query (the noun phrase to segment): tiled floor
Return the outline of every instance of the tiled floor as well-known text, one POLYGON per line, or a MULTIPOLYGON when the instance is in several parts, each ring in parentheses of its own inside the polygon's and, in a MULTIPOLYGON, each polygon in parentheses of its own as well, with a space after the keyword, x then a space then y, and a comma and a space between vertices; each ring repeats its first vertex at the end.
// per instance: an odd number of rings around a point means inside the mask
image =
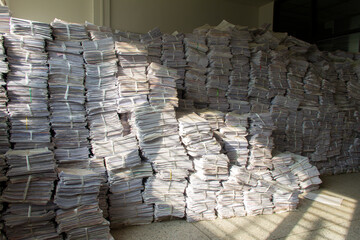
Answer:
POLYGON ((219 219, 212 221, 206 221, 194 223, 188 223, 184 220, 180 220, 154 223, 149 225, 128 227, 121 229, 113 229, 112 234, 116 240, 130 240, 134 239, 138 240, 187 239, 194 239, 198 240, 207 239, 297 239, 305 240, 320 239, 334 240, 341 239, 360 239, 360 173, 350 174, 322 177, 323 183, 319 192, 326 194, 343 198, 344 200, 340 207, 329 206, 318 202, 305 199, 300 199, 300 205, 298 211, 289 213, 227 219, 219 219))

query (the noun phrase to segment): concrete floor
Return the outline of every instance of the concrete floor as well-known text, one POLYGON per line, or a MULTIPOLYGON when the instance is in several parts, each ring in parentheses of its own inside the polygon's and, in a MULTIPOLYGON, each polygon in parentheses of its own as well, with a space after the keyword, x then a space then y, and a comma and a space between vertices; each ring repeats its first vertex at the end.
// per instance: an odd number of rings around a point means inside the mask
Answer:
POLYGON ((333 240, 342 239, 360 239, 360 173, 322 177, 323 183, 319 192, 344 199, 340 207, 329 206, 318 202, 306 199, 300 199, 299 209, 295 212, 277 214, 227 219, 219 219, 212 221, 205 221, 194 223, 188 223, 184 220, 178 220, 153 223, 149 225, 141 226, 135 226, 112 230, 112 234, 116 240, 127 239, 145 240, 193 239, 199 240, 206 239, 298 239, 304 240, 321 239, 333 240))

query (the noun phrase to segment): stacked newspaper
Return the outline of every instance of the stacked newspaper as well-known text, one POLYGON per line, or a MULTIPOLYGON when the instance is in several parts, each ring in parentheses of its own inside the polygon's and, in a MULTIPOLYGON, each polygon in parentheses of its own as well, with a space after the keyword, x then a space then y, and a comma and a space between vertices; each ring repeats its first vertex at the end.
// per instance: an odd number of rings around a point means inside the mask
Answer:
POLYGON ((98 40, 106 38, 114 38, 114 36, 111 28, 110 27, 102 26, 98 26, 89 22, 85 21, 85 26, 89 36, 90 36, 90 39, 94 40, 98 40))
POLYGON ((250 107, 247 101, 249 79, 250 69, 249 61, 250 55, 249 42, 252 40, 247 27, 235 27, 231 33, 230 48, 233 56, 231 60, 232 66, 232 70, 230 74, 229 81, 229 86, 226 94, 228 101, 230 110, 237 110, 242 113, 246 113, 250 112, 250 107))
POLYGON ((259 114, 255 113, 250 115, 249 139, 250 151, 248 164, 248 168, 254 170, 261 170, 272 169, 272 160, 271 162, 272 154, 272 150, 274 146, 273 139, 271 135, 274 128, 274 124, 270 113, 261 113, 259 114))
POLYGON ((184 89, 184 85, 185 71, 186 63, 183 44, 184 34, 178 34, 174 33, 172 34, 164 34, 162 37, 162 57, 161 55, 162 64, 168 67, 173 68, 177 70, 177 75, 180 77, 176 81, 176 87, 179 91, 184 89))
POLYGON ((9 167, 7 174, 9 181, 7 186, 2 194, 2 201, 11 203, 4 217, 6 227, 5 230, 9 238, 39 238, 60 239, 56 231, 55 225, 52 221, 54 217, 54 206, 52 203, 52 193, 54 189, 54 182, 57 178, 55 161, 53 152, 46 148, 37 148, 39 149, 21 150, 9 150, 5 155, 7 163, 9 167))
POLYGON ((315 149, 317 141, 318 141, 317 137, 319 136, 319 123, 318 119, 319 107, 306 107, 304 106, 300 108, 303 113, 302 134, 303 142, 303 154, 309 157, 316 149, 315 149))
POLYGON ((147 71, 147 78, 150 86, 149 101, 152 106, 157 106, 162 105, 169 104, 175 107, 178 107, 178 102, 176 85, 176 81, 179 77, 176 69, 167 67, 153 62, 148 66, 147 71))
POLYGON ((8 72, 8 66, 6 60, 5 50, 3 44, 3 38, 1 35, 0 40, 0 154, 4 154, 10 147, 9 137, 8 132, 8 123, 7 125, 8 115, 7 107, 6 105, 8 101, 7 92, 5 87, 6 83, 4 79, 4 74, 8 72))
POLYGON ((227 31, 222 31, 215 28, 209 30, 206 35, 207 39, 207 45, 209 49, 207 56, 209 61, 209 65, 207 71, 207 77, 206 84, 207 94, 209 102, 209 108, 223 111, 227 111, 229 106, 226 97, 226 93, 228 89, 229 83, 229 79, 230 71, 232 67, 230 60, 232 56, 229 45, 230 41, 230 33, 227 31))
POLYGON ((51 122, 52 128, 55 133, 53 140, 55 144, 55 158, 60 167, 67 167, 68 164, 74 167, 74 163, 78 164, 77 168, 82 168, 87 161, 89 153, 89 145, 88 141, 89 133, 86 127, 85 94, 84 79, 85 75, 84 64, 82 58, 83 47, 81 45, 81 41, 88 39, 85 27, 82 25, 69 23, 56 19, 51 24, 55 41, 49 41, 47 47, 50 56, 49 63, 49 79, 51 122))
POLYGON ((306 59, 299 57, 291 57, 290 55, 289 63, 287 67, 287 81, 288 83, 287 96, 294 98, 300 101, 302 101, 304 98, 303 80, 302 79, 305 75, 309 64, 306 60, 306 59))
POLYGON ((52 34, 51 36, 52 31, 50 25, 46 23, 28 20, 17 18, 11 17, 10 20, 10 33, 14 35, 35 37, 45 39, 52 39, 52 34))
POLYGON ((132 111, 135 107, 143 104, 147 102, 147 96, 149 93, 149 85, 146 76, 146 67, 148 66, 147 59, 148 51, 145 44, 141 43, 138 41, 127 41, 122 38, 120 41, 115 43, 115 47, 116 51, 119 61, 118 79, 118 83, 119 93, 120 97, 118 101, 118 113, 124 113, 132 111))
POLYGON ((7 51, 8 59, 10 70, 7 77, 7 88, 9 101, 8 105, 8 109, 10 116, 11 129, 10 130, 11 135, 10 142, 15 143, 15 149, 27 149, 45 147, 51 147, 50 143, 51 139, 50 134, 50 130, 48 104, 48 94, 47 83, 48 77, 47 54, 45 51, 45 43, 44 39, 38 36, 29 36, 7 35, 5 38, 5 47, 7 51))
POLYGON ((0 6, 0 33, 2 33, 6 34, 10 33, 10 24, 9 26, 10 18, 10 14, 8 6, 0 6))
POLYGON ((200 115, 200 116, 208 121, 212 129, 212 130, 216 131, 225 126, 224 120, 225 116, 225 113, 220 111, 214 110, 205 109, 201 109, 196 112, 200 115))
POLYGON ((206 75, 208 63, 208 59, 206 54, 208 50, 205 37, 197 34, 186 34, 184 39, 185 51, 185 55, 187 63, 187 70, 185 74, 185 78, 184 82, 185 88, 185 99, 190 99, 194 101, 195 106, 203 107, 207 107, 208 100, 206 92, 206 75))
POLYGON ((281 96, 285 95, 286 91, 286 90, 289 86, 288 87, 287 76, 287 65, 289 56, 288 55, 288 49, 282 45, 280 45, 277 49, 270 51, 271 62, 268 67, 268 75, 270 87, 269 92, 269 98, 272 98, 276 96, 281 96))
POLYGON ((179 138, 178 125, 175 114, 174 107, 168 104, 161 106, 152 106, 148 105, 135 109, 134 115, 136 129, 136 133, 143 156, 152 163, 153 168, 156 174, 154 178, 160 181, 153 181, 152 178, 147 180, 144 193, 144 200, 146 204, 155 204, 156 219, 159 220, 170 217, 178 217, 180 212, 185 212, 185 203, 180 205, 171 198, 164 198, 168 194, 161 188, 167 188, 173 184, 185 184, 182 188, 175 189, 174 193, 184 198, 184 191, 186 184, 185 179, 193 169, 192 161, 190 161, 183 146, 179 138), (147 199, 145 196, 151 196, 157 192, 160 192, 158 198, 151 198, 147 199), (175 213, 170 210, 174 208, 178 209, 175 213))
POLYGON ((163 35, 159 28, 157 28, 157 27, 153 29, 144 34, 140 35, 140 38, 141 42, 147 45, 148 53, 148 62, 151 63, 153 62, 161 64, 161 56, 162 36, 163 35))
POLYGON ((178 110, 182 111, 186 110, 184 111, 190 110, 194 110, 194 104, 193 100, 189 99, 179 99, 179 105, 177 109, 178 110))
POLYGON ((59 182, 58 182, 54 201, 60 209, 56 210, 56 221, 58 225, 58 233, 65 233, 69 239, 84 239, 89 238, 89 236, 99 239, 111 239, 109 226, 109 222, 104 219, 98 203, 98 196, 100 189, 101 183, 103 180, 101 175, 89 170, 72 168, 74 169, 59 169, 59 182))
POLYGON ((248 159, 248 155, 249 151, 248 146, 248 141, 246 137, 248 135, 247 130, 249 126, 248 121, 248 114, 242 114, 242 115, 235 113, 231 112, 226 114, 226 122, 225 120, 226 127, 219 128, 222 135, 222 141, 224 145, 224 149, 231 163, 235 165, 242 166, 246 166, 248 159))

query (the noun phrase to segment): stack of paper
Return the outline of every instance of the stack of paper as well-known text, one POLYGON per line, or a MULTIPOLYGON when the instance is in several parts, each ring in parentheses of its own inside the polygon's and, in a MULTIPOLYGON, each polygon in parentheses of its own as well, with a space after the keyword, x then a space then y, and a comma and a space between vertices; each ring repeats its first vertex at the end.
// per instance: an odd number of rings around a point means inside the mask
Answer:
POLYGON ((244 202, 246 210, 248 216, 260 215, 265 214, 272 214, 274 206, 271 200, 271 193, 266 192, 262 193, 263 192, 257 192, 255 188, 250 191, 244 192, 244 202))
POLYGON ((31 239, 50 239, 59 240, 63 238, 57 233, 55 225, 52 220, 55 216, 55 205, 50 203, 44 206, 23 203, 21 204, 10 204, 3 216, 3 220, 5 221, 5 229, 8 239, 22 239, 26 238, 31 239))
POLYGON ((195 107, 194 106, 194 101, 190 99, 179 99, 179 105, 177 109, 177 110, 184 111, 190 110, 193 111, 195 107))
POLYGON ((256 169, 261 170, 272 169, 272 164, 271 160, 272 156, 272 150, 274 146, 273 139, 271 136, 274 125, 270 113, 263 113, 257 114, 250 114, 249 141, 250 149, 249 162, 248 169, 256 169))
POLYGON ((288 49, 284 47, 280 48, 273 50, 270 52, 271 62, 269 65, 268 70, 268 74, 270 86, 269 96, 267 97, 272 98, 276 96, 281 96, 285 95, 286 91, 286 90, 289 86, 288 87, 287 76, 287 65, 289 56, 288 55, 288 49))
POLYGON ((10 14, 8 6, 0 6, 0 32, 3 33, 7 34, 10 33, 10 24, 9 26, 10 18, 10 14))
POLYGON ((92 40, 98 40, 106 38, 114 38, 114 36, 111 28, 110 27, 102 26, 98 26, 89 22, 86 21, 85 24, 86 29, 89 35, 92 40))
POLYGON ((220 181, 229 179, 228 178, 228 165, 229 161, 228 157, 224 154, 217 153, 215 154, 211 154, 203 155, 202 157, 194 159, 194 166, 196 173, 197 176, 202 180, 208 181, 215 180, 220 181))
POLYGON ((26 36, 37 37, 44 39, 52 39, 52 35, 51 34, 52 32, 49 24, 40 22, 22 19, 18 18, 12 18, 14 17, 10 18, 10 30, 11 34, 22 36, 26 36))
POLYGON ((151 63, 153 62, 161 64, 161 52, 162 40, 161 38, 163 34, 162 33, 159 28, 155 28, 144 34, 140 35, 141 42, 147 45, 148 53, 148 62, 151 63))
POLYGON ((289 63, 287 67, 288 72, 287 75, 287 79, 289 88, 287 90, 287 96, 297 99, 301 102, 304 98, 304 94, 303 83, 302 79, 305 75, 309 64, 305 59, 299 57, 295 58, 296 57, 290 57, 290 59, 289 63))
POLYGON ((47 80, 48 76, 47 55, 45 52, 45 44, 44 39, 37 37, 28 37, 9 35, 5 39, 5 46, 8 51, 8 58, 10 70, 7 80, 7 86, 9 101, 8 108, 10 115, 11 131, 10 129, 11 136, 10 141, 15 143, 15 149, 28 149, 40 147, 50 147, 50 128, 49 121, 47 80))
MULTIPOLYGON (((5 62, 6 57, 5 54, 5 50, 3 44, 3 37, 0 37, 0 154, 4 154, 10 147, 8 132, 8 123, 7 125, 8 113, 7 107, 6 105, 8 101, 7 92, 5 87, 6 83, 3 74, 8 72, 8 67, 7 62, 5 62)), ((1 13, 0 15, 0 22, 1 20, 1 13)), ((1 7, 0 9, 0 14, 1 12, 1 7)), ((0 27, 1 29, 1 25, 0 23, 0 27)))
POLYGON ((87 162, 89 153, 89 145, 88 141, 89 133, 86 127, 85 94, 84 79, 85 75, 84 64, 82 58, 83 48, 80 41, 88 39, 86 30, 83 25, 69 23, 56 19, 51 24, 53 28, 53 33, 56 41, 48 41, 48 49, 50 58, 49 63, 49 82, 50 98, 51 124, 54 131, 55 135, 53 140, 55 144, 55 158, 61 167, 67 167, 68 164, 73 167, 76 161, 80 166, 74 168, 82 168, 83 162, 87 162))
POLYGON ((101 175, 92 171, 83 169, 77 169, 59 169, 59 180, 55 195, 55 202, 60 209, 56 211, 56 221, 58 224, 58 233, 65 233, 70 238, 87 238, 91 235, 103 239, 111 239, 109 233, 109 223, 104 219, 98 203, 98 196, 103 179, 101 175))
POLYGON ((139 106, 147 102, 147 95, 149 92, 149 87, 148 82, 146 76, 146 67, 148 66, 147 59, 148 51, 145 44, 136 41, 132 42, 121 41, 115 43, 116 52, 118 56, 119 62, 118 81, 118 85, 120 98, 118 101, 118 111, 121 113, 132 111, 137 106, 139 106))
POLYGON ((179 91, 184 89, 184 85, 185 71, 186 63, 183 44, 184 34, 177 34, 164 34, 162 37, 162 57, 161 55, 162 64, 168 67, 173 68, 177 70, 177 75, 180 77, 176 81, 176 87, 179 91))
POLYGON ((176 81, 179 77, 177 74, 177 70, 172 68, 167 67, 156 63, 151 63, 147 69, 147 78, 149 82, 150 87, 149 100, 151 105, 154 106, 169 104, 175 107, 178 107, 178 102, 176 86, 176 81))
POLYGON ((208 121, 213 131, 214 130, 218 130, 223 127, 225 126, 224 120, 225 114, 225 113, 220 111, 214 110, 205 109, 201 109, 196 112, 200 115, 200 116, 208 121))
POLYGON ((185 99, 193 99, 195 106, 206 107, 208 102, 206 91, 206 75, 208 63, 208 59, 206 53, 208 50, 206 43, 206 37, 195 34, 186 34, 184 39, 185 51, 185 55, 187 63, 187 69, 185 76, 185 99))
POLYGON ((230 60, 232 56, 229 45, 230 41, 230 33, 227 31, 223 31, 216 29, 211 29, 206 33, 207 39, 207 44, 209 48, 207 55, 209 62, 206 85, 208 100, 209 98, 209 108, 223 111, 227 111, 228 105, 226 97, 226 93, 228 89, 229 83, 229 79, 230 71, 232 67, 230 60))

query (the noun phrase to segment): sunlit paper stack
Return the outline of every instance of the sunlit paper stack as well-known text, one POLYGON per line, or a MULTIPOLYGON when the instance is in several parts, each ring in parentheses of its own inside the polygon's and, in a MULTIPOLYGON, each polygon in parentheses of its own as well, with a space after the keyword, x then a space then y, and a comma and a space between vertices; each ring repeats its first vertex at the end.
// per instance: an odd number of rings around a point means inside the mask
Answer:
POLYGON ((10 18, 10 14, 8 6, 0 6, 0 32, 3 33, 10 33, 10 24, 9 26, 10 18))
POLYGON ((7 175, 10 181, 4 191, 2 197, 5 202, 18 203, 25 203, 45 205, 50 201, 54 187, 54 180, 56 179, 54 155, 51 151, 46 148, 38 148, 40 149, 20 150, 9 150, 5 155, 9 168, 7 175))
POLYGON ((177 74, 177 70, 172 68, 167 67, 156 63, 151 63, 147 69, 147 78, 149 82, 150 90, 149 97, 149 101, 152 106, 156 106, 161 105, 170 104, 175 107, 178 107, 178 102, 176 86, 176 81, 179 77, 177 74))
POLYGON ((292 97, 290 98, 295 98, 301 101, 304 99, 304 93, 303 82, 302 78, 305 76, 309 63, 305 60, 307 59, 300 58, 290 57, 290 61, 287 67, 288 72, 287 75, 287 79, 289 88, 287 90, 287 96, 292 97))
POLYGON ((209 108, 223 111, 227 111, 228 105, 226 97, 226 93, 228 89, 230 71, 232 67, 230 60, 232 56, 229 45, 230 41, 230 33, 227 31, 223 31, 215 29, 211 29, 206 33, 207 41, 207 45, 209 49, 207 56, 209 61, 209 65, 207 71, 207 77, 206 84, 207 94, 209 101, 209 108))
POLYGON ((92 40, 98 40, 108 38, 114 38, 114 36, 111 28, 110 27, 102 26, 98 26, 89 22, 86 21, 85 24, 86 29, 92 40))
POLYGON ((5 39, 5 46, 8 52, 8 58, 10 70, 7 80, 7 88, 9 100, 8 107, 10 115, 11 131, 10 129, 11 136, 10 141, 15 143, 15 149, 28 149, 40 147, 50 147, 50 127, 49 122, 47 78, 48 79, 47 55, 45 52, 45 44, 44 39, 37 37, 27 37, 12 35, 8 35, 5 39))
POLYGON ((186 185, 187 187, 187 181, 184 179, 180 181, 168 181, 162 180, 157 177, 150 177, 145 184, 145 190, 143 194, 144 202, 148 204, 155 204, 155 209, 154 214, 155 220, 162 220, 175 217, 176 218, 183 218, 185 215, 185 196, 184 196, 186 185))
POLYGON ((246 211, 248 216, 260 215, 265 214, 272 214, 273 212, 273 208, 274 206, 271 200, 271 193, 267 193, 257 192, 254 188, 250 191, 244 192, 244 202, 246 211))
POLYGON ((162 64, 168 67, 173 68, 177 70, 177 75, 180 77, 176 81, 176 88, 182 90, 184 89, 184 85, 185 71, 186 63, 183 44, 184 34, 178 34, 174 33, 172 34, 164 34, 162 37, 162 57, 161 55, 162 64))
POLYGON ((55 41, 48 41, 48 50, 50 58, 49 63, 49 80, 50 100, 51 122, 52 127, 55 133, 54 139, 55 145, 55 158, 61 167, 66 167, 67 164, 74 168, 74 163, 79 163, 78 168, 82 168, 82 161, 88 162, 89 148, 88 140, 89 134, 86 127, 85 94, 84 80, 85 74, 84 63, 82 59, 83 48, 80 42, 89 39, 84 25, 69 23, 56 19, 51 24, 55 41), (69 143, 64 145, 63 143, 69 143))
POLYGON ((11 203, 3 216, 3 220, 5 221, 5 229, 8 239, 53 239, 51 240, 59 239, 63 238, 57 233, 55 225, 52 220, 55 216, 55 205, 51 203, 44 206, 28 204, 24 203, 19 204, 15 204, 11 203))
POLYGON ((225 113, 221 112, 221 111, 206 109, 201 109, 196 112, 200 115, 200 116, 208 121, 212 129, 213 130, 217 130, 225 126, 224 121, 225 113))
POLYGON ((227 156, 225 154, 215 153, 217 154, 213 154, 203 155, 202 157, 194 159, 194 166, 196 173, 197 176, 202 180, 208 181, 215 180, 220 181, 229 179, 228 178, 228 164, 229 160, 227 156))
POLYGON ((8 111, 6 105, 8 101, 7 92, 5 87, 6 85, 3 74, 8 72, 8 66, 6 61, 5 63, 5 51, 3 45, 3 37, 0 37, 0 154, 4 154, 10 147, 8 132, 8 126, 7 122, 8 116, 8 111))
POLYGON ((206 37, 195 34, 186 34, 184 39, 185 51, 185 55, 187 63, 187 69, 185 76, 185 99, 192 99, 196 106, 206 107, 208 102, 206 91, 206 75, 208 63, 208 59, 206 53, 208 50, 206 43, 206 37))
POLYGON ((220 133, 222 134, 221 138, 224 145, 225 146, 223 146, 229 159, 232 164, 235 164, 239 166, 245 166, 247 163, 249 150, 248 149, 248 141, 246 137, 247 136, 247 132, 246 127, 241 127, 237 126, 239 127, 225 127, 220 129, 220 133))
POLYGON ((10 18, 10 30, 11 34, 22 36, 41 37, 39 38, 48 39, 52 39, 51 33, 52 33, 51 29, 49 24, 40 22, 22 19, 18 18, 12 18, 14 17, 10 18))
POLYGON ((77 169, 59 169, 59 179, 55 195, 55 202, 60 209, 56 211, 56 221, 58 224, 58 233, 65 233, 70 238, 89 238, 89 236, 96 236, 96 238, 109 239, 109 223, 104 219, 98 203, 98 196, 100 189, 101 183, 103 180, 101 175, 92 171, 83 169, 77 169))
POLYGON ((274 125, 270 113, 266 113, 258 114, 250 114, 249 141, 250 148, 249 161, 249 168, 252 169, 264 170, 268 169, 272 169, 272 165, 271 161, 272 155, 272 150, 274 146, 273 139, 271 136, 274 125))
POLYGON ((204 220, 212 220, 216 218, 215 210, 216 206, 216 194, 221 188, 220 181, 204 181, 197 177, 197 174, 192 174, 189 179, 189 184, 186 190, 186 219, 188 222, 192 222, 204 220))
POLYGON ((142 179, 153 176, 152 168, 149 162, 140 164, 131 168, 123 168, 116 171, 108 171, 109 177, 111 195, 109 196, 110 204, 109 212, 110 214, 111 226, 116 227, 126 225, 137 225, 148 224, 153 221, 153 205, 149 204, 143 203, 142 192, 144 188, 142 179))
POLYGON ((149 92, 149 85, 146 76, 146 68, 148 65, 147 59, 148 51, 145 44, 141 43, 137 41, 131 42, 124 41, 120 41, 115 43, 116 52, 118 56, 119 61, 118 78, 117 83, 118 85, 120 98, 118 101, 118 111, 121 113, 132 111, 135 107, 143 104, 147 102, 147 95, 149 92))
POLYGON ((162 33, 159 28, 155 28, 140 36, 140 38, 141 42, 147 45, 148 53, 148 62, 151 63, 153 62, 161 64, 161 52, 162 40, 161 38, 163 34, 162 33))
POLYGON ((302 130, 303 136, 302 134, 303 140, 303 154, 305 154, 308 156, 315 151, 316 147, 317 139, 319 133, 318 120, 317 115, 319 111, 319 107, 302 107, 303 117, 302 130))
POLYGON ((268 97, 270 98, 274 97, 278 95, 282 96, 286 94, 286 89, 289 88, 287 80, 287 70, 288 56, 288 52, 287 48, 283 47, 285 48, 280 48, 272 51, 270 52, 271 62, 269 65, 268 70, 268 74, 270 86, 270 89, 268 97))

